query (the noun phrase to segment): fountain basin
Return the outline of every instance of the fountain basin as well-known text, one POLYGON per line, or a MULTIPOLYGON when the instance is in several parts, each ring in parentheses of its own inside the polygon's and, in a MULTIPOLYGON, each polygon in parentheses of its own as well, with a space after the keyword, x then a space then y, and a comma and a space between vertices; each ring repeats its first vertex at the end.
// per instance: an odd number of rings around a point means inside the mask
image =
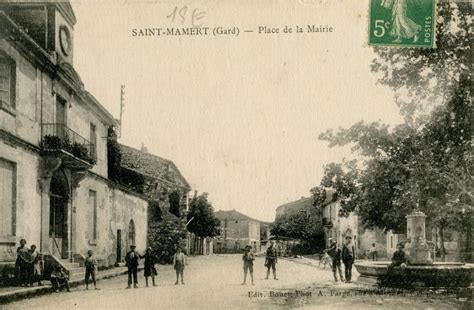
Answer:
POLYGON ((391 262, 378 262, 367 261, 355 263, 355 266, 360 275, 357 282, 367 285, 381 287, 452 287, 467 287, 471 286, 474 273, 474 265, 470 264, 442 262, 436 262, 431 265, 410 265, 405 268, 398 267, 388 268, 391 262))

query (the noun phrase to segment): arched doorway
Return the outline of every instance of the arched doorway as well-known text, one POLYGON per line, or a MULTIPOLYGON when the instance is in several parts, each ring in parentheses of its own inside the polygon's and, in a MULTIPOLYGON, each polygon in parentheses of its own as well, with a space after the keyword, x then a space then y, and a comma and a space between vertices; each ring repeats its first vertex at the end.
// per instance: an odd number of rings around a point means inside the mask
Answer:
POLYGON ((53 175, 51 180, 49 198, 50 196, 50 214, 49 227, 50 247, 52 254, 61 258, 68 258, 68 211, 69 189, 69 184, 65 173, 61 170, 57 170, 53 175))
POLYGON ((129 246, 132 245, 136 245, 135 242, 135 225, 133 219, 131 219, 129 225, 129 246))

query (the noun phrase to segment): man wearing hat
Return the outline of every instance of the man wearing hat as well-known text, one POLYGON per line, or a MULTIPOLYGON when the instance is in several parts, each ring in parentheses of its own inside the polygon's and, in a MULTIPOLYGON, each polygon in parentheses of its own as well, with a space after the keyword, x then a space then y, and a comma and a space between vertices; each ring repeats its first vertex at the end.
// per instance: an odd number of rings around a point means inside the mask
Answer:
POLYGON ((268 280, 270 273, 270 269, 272 269, 274 279, 278 281, 278 279, 276 275, 277 252, 275 248, 274 249, 274 244, 275 243, 271 242, 268 249, 267 248, 266 254, 265 267, 267 267, 267 271, 266 278, 264 278, 268 280))
POLYGON ((138 288, 138 283, 137 274, 139 262, 139 254, 135 251, 136 247, 135 245, 130 245, 130 250, 126 255, 125 259, 126 263, 126 265, 128 268, 128 287, 126 288, 130 288, 132 283, 132 275, 133 277, 134 288, 138 288))
POLYGON ((345 274, 346 282, 351 282, 352 270, 352 266, 354 262, 355 258, 355 250, 353 245, 352 244, 352 237, 350 236, 346 236, 345 240, 345 244, 343 245, 342 252, 342 260, 344 264, 345 268, 345 274))
POLYGON ((331 258, 332 260, 332 269, 335 282, 338 282, 337 273, 339 273, 339 276, 342 283, 344 280, 342 275, 341 264, 341 252, 340 248, 337 247, 337 243, 331 238, 327 241, 329 241, 330 246, 329 248, 325 250, 331 258))
POLYGON ((404 245, 401 241, 397 246, 397 251, 396 251, 393 253, 392 262, 389 266, 390 267, 394 267, 399 266, 403 268, 405 268, 408 260, 407 259, 406 255, 403 249, 404 249, 404 245))

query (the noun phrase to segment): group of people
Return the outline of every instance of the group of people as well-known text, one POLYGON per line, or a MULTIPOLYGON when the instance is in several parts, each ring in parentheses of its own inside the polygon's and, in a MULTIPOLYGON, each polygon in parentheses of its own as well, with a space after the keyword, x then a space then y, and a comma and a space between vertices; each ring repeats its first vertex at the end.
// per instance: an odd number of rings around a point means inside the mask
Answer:
POLYGON ((33 286, 36 281, 39 287, 43 285, 41 281, 43 273, 43 268, 44 266, 41 254, 35 249, 37 249, 36 245, 31 245, 29 249, 26 245, 27 243, 25 239, 20 239, 20 245, 17 249, 17 258, 15 264, 15 277, 16 281, 19 286, 33 286))
MULTIPOLYGON (((254 255, 252 251, 252 247, 248 244, 245 248, 243 256, 242 255, 244 274, 244 279, 242 285, 246 285, 247 276, 248 272, 250 274, 251 284, 254 285, 253 268, 253 263, 255 259, 254 255)), ((276 273, 276 265, 278 257, 276 249, 273 243, 271 243, 266 251, 265 262, 264 266, 267 268, 266 279, 268 280, 270 273, 271 269, 273 276, 275 280, 278 280, 276 273)))
MULTIPOLYGON (((139 259, 144 259, 144 274, 147 288, 149 285, 149 278, 151 277, 153 287, 156 286, 155 278, 158 274, 155 264, 157 263, 157 258, 153 251, 151 247, 147 248, 144 255, 140 255, 136 250, 136 246, 131 244, 130 250, 126 255, 125 259, 128 270, 128 284, 127 288, 130 289, 133 282, 134 288, 138 288, 138 280, 137 276, 139 263, 139 259)), ((179 285, 179 279, 181 280, 181 284, 184 285, 184 270, 186 263, 186 256, 183 252, 181 248, 178 246, 175 253, 173 257, 173 266, 176 272, 176 280, 175 285, 179 285)))
POLYGON ((321 258, 320 263, 323 263, 325 268, 327 263, 332 269, 335 282, 338 282, 338 274, 341 282, 345 282, 350 283, 352 278, 352 267, 354 263, 355 259, 355 250, 353 245, 351 236, 346 236, 344 244, 342 250, 333 239, 329 239, 330 247, 324 251, 324 257, 321 258), (341 260, 344 265, 344 271, 345 277, 343 277, 341 267, 341 260))
MULTIPOLYGON (((319 266, 322 264, 325 270, 327 264, 332 269, 335 282, 338 282, 338 275, 341 282, 351 282, 352 274, 352 269, 355 259, 355 249, 352 243, 352 237, 346 236, 342 249, 338 246, 336 241, 331 238, 329 240, 330 245, 329 248, 324 250, 322 255, 320 255, 319 266), (343 276, 341 268, 341 261, 344 265, 344 278, 343 276)), ((401 241, 397 246, 397 251, 394 252, 391 263, 388 267, 390 269, 394 267, 398 267, 405 268, 408 263, 408 259, 404 251, 404 245, 401 241)), ((370 250, 368 252, 368 258, 374 261, 378 259, 376 244, 372 243, 370 250)))
MULTIPOLYGON (((15 279, 19 286, 32 286, 36 281, 39 287, 43 285, 41 281, 43 279, 44 265, 43 259, 40 253, 36 250, 36 246, 32 245, 28 249, 26 239, 20 239, 20 245, 17 249, 17 257, 15 265, 15 279)), ((136 289, 138 286, 138 268, 140 259, 144 259, 144 274, 147 288, 149 285, 149 278, 151 277, 152 286, 156 286, 155 278, 158 274, 155 264, 157 263, 157 258, 151 247, 148 247, 143 255, 138 254, 135 245, 131 245, 130 250, 126 255, 125 260, 128 271, 128 284, 127 288, 131 288, 132 282, 136 289)), ((94 255, 93 251, 89 250, 84 262, 85 272, 85 283, 87 291, 91 280, 95 290, 100 290, 97 286, 96 279, 98 268, 98 262, 94 255)), ((66 270, 61 265, 55 265, 52 270, 50 276, 53 291, 57 292, 63 288, 70 292, 69 278, 66 270)), ((173 257, 173 265, 176 272, 176 280, 175 285, 179 284, 179 278, 184 286, 184 269, 186 264, 186 256, 178 246, 176 252, 173 257)))

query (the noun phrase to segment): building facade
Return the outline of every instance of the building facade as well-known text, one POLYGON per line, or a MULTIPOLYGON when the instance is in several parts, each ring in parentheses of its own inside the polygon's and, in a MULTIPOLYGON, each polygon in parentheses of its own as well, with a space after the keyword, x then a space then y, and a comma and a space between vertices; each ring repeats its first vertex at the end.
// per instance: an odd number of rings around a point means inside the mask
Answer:
POLYGON ((277 207, 276 212, 276 218, 280 217, 284 215, 288 215, 293 214, 299 212, 308 212, 313 210, 317 208, 313 206, 313 198, 311 197, 301 197, 301 199, 284 204, 277 207))
POLYGON ((219 219, 221 228, 222 230, 221 235, 214 239, 214 253, 238 253, 243 252, 244 248, 248 245, 252 246, 253 250, 258 252, 261 251, 260 238, 261 237, 260 228, 261 223, 257 220, 247 216, 235 210, 227 211, 221 211, 223 210, 215 212, 215 217, 219 219))
POLYGON ((389 253, 393 253, 396 249, 396 243, 395 247, 389 248, 388 240, 392 240, 396 237, 389 238, 385 232, 379 228, 369 229, 363 226, 357 214, 352 211, 347 217, 339 216, 340 207, 341 208, 339 200, 334 200, 334 193, 328 190, 326 202, 322 205, 323 222, 325 234, 325 238, 326 246, 329 246, 329 240, 330 238, 338 243, 339 246, 342 246, 347 236, 351 236, 354 247, 358 258, 369 258, 369 252, 372 245, 374 242, 377 250, 378 258, 385 259, 389 253))
POLYGON ((25 4, 17 1, 3 1, 0 5, 0 198, 1 202, 0 261, 2 265, 11 265, 15 260, 17 247, 20 239, 26 239, 28 247, 35 243, 43 254, 52 256, 59 261, 70 261, 84 257, 89 249, 94 250, 101 265, 110 265, 122 261, 128 245, 135 244, 139 250, 144 250, 146 245, 146 231, 148 200, 141 196, 108 180, 107 147, 107 133, 109 128, 119 125, 112 116, 86 89, 73 65, 75 15, 68 1, 45 1, 25 4))
MULTIPOLYGON (((120 167, 120 183, 144 195, 151 201, 148 211, 148 218, 147 222, 148 230, 147 238, 149 246, 152 246, 156 252, 173 254, 177 244, 170 243, 167 234, 179 235, 184 237, 176 241, 188 255, 190 253, 191 235, 187 232, 186 225, 189 200, 189 194, 191 187, 177 167, 172 161, 150 153, 143 145, 141 150, 120 144, 119 147, 121 156, 120 167), (174 231, 173 233, 164 228, 172 225, 174 231)), ((206 253, 209 251, 209 247, 202 252, 206 253)), ((170 257, 163 257, 164 262, 170 257)))

